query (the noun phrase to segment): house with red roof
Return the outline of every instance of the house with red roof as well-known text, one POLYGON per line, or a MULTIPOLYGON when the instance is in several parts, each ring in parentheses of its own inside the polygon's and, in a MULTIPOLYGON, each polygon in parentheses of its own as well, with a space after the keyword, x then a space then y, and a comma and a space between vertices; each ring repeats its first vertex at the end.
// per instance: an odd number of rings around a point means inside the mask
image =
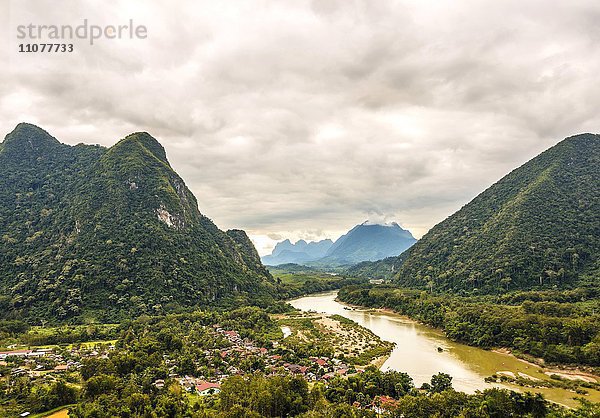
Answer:
POLYGON ((220 384, 218 383, 209 382, 205 381, 200 381, 196 383, 196 390, 200 396, 204 396, 208 395, 217 394, 220 392, 220 384))

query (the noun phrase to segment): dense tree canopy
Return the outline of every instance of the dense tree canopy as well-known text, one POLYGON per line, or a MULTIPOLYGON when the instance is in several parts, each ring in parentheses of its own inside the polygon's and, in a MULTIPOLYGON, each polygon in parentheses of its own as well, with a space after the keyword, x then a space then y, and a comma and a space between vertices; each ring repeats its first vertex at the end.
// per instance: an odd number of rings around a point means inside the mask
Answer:
POLYGON ((244 232, 237 230, 223 232, 198 211, 196 199, 169 164, 163 147, 147 133, 131 134, 109 149, 96 146, 80 145, 73 147, 62 144, 43 130, 32 125, 21 124, 7 136, 0 149, 0 314, 6 319, 27 317, 33 322, 74 318, 89 320, 114 320, 144 313, 160 313, 209 304, 227 306, 253 303, 265 306, 272 301, 275 293, 273 279, 262 265, 254 247, 244 232))

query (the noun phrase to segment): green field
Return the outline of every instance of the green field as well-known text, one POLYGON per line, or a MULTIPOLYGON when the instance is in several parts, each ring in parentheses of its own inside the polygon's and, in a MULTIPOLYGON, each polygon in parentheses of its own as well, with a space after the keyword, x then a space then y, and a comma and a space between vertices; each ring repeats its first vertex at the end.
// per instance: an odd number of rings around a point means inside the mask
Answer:
POLYGON ((303 295, 337 289, 348 285, 364 283, 365 279, 354 278, 335 273, 322 271, 309 267, 302 266, 294 264, 287 264, 274 267, 269 267, 269 271, 276 280, 279 293, 284 299, 298 297, 303 295))

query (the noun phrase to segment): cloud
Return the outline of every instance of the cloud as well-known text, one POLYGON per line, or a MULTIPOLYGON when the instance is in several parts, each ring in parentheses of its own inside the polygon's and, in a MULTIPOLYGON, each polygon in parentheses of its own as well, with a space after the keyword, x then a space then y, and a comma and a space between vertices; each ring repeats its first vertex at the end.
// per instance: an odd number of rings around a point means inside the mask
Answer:
POLYGON ((185 1, 116 1, 108 5, 96 1, 62 2, 39 0, 30 3, 9 1, 8 47, 8 64, 0 69, 0 122, 5 133, 22 120, 37 123, 64 142, 112 144, 130 132, 144 130, 158 138, 167 150, 169 159, 198 198, 200 209, 223 228, 246 228, 264 254, 276 240, 334 238, 369 217, 398 221, 418 237, 502 176, 568 135, 586 131, 598 132, 600 96, 595 88, 600 66, 598 53, 600 4, 591 0, 549 5, 542 1, 312 1, 245 1, 233 2, 185 1), (148 27, 148 39, 100 40, 92 46, 77 40, 74 54, 17 54, 16 26, 20 24, 79 24, 85 18, 98 25, 127 23, 129 18, 148 27))

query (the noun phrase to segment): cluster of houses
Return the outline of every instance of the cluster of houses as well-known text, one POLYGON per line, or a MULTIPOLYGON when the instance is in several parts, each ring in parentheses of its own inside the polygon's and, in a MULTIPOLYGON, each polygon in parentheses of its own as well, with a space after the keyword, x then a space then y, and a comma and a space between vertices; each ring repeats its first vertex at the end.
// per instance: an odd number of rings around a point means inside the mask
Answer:
MULTIPOLYGON (((220 351, 221 357, 225 360, 233 353, 241 354, 245 356, 252 355, 258 355, 264 357, 272 374, 278 374, 282 368, 290 373, 304 376, 307 380, 312 381, 322 380, 327 381, 336 375, 346 375, 351 368, 342 361, 338 359, 330 359, 326 357, 309 357, 307 362, 301 365, 284 362, 281 355, 275 354, 271 354, 267 348, 261 347, 257 347, 254 342, 248 339, 242 339, 236 331, 226 330, 222 329, 219 325, 214 325, 215 331, 225 336, 232 345, 228 349, 220 351)), ((278 342, 274 341, 272 343, 274 348, 278 347, 278 342)))
MULTIPOLYGON (((186 391, 204 396, 219 393, 221 382, 229 376, 242 373, 239 362, 242 358, 259 357, 264 363, 266 372, 272 375, 287 373, 302 376, 310 381, 327 381, 337 375, 346 375, 349 371, 354 372, 349 366, 339 359, 324 357, 311 357, 301 360, 299 364, 286 362, 278 349, 279 345, 277 341, 272 342, 273 348, 268 349, 260 346, 250 339, 241 337, 238 332, 225 329, 217 324, 212 326, 214 333, 225 338, 231 344, 225 348, 206 350, 204 354, 209 358, 220 357, 219 365, 209 377, 180 376, 175 373, 170 374, 169 378, 175 379, 186 391)), ((72 347, 68 349, 45 348, 27 349, 16 349, 0 352, 0 365, 9 368, 12 376, 25 375, 34 377, 80 369, 82 360, 89 357, 107 358, 110 351, 116 348, 111 344, 105 344, 98 348, 72 347)), ((165 354, 165 363, 175 372, 177 360, 165 354)), ((164 379, 159 379, 154 382, 154 386, 160 389, 166 385, 164 379)))
MULTIPOLYGON (((309 365, 302 365, 286 363, 282 364, 283 368, 293 374, 301 375, 310 381, 328 381, 336 375, 345 376, 350 369, 348 365, 338 359, 330 359, 326 357, 309 357, 309 365)), ((276 372, 274 368, 272 372, 276 372)))
MULTIPOLYGON (((208 357, 216 356, 220 358, 220 367, 216 368, 210 377, 179 376, 173 373, 169 376, 177 381, 186 391, 204 396, 219 393, 221 382, 231 375, 244 373, 239 367, 239 360, 256 356, 264 361, 266 372, 271 375, 286 373, 302 376, 309 381, 327 381, 337 375, 342 376, 354 371, 349 366, 339 359, 324 357, 311 357, 302 360, 300 364, 286 362, 276 349, 280 346, 277 341, 272 341, 273 349, 258 346, 254 341, 247 338, 242 338, 237 331, 224 329, 216 323, 212 328, 216 334, 223 336, 231 345, 227 347, 213 350, 207 350, 203 353, 208 357)), ((176 359, 165 358, 166 364, 175 370, 176 359)), ((153 384, 158 388, 163 388, 165 384, 164 379, 158 379, 153 384)))
POLYGON ((115 349, 113 345, 108 345, 104 350, 98 351, 95 349, 83 349, 74 347, 66 351, 49 348, 23 349, 15 349, 0 352, 0 367, 9 367, 11 376, 20 376, 39 377, 43 375, 55 373, 63 373, 69 370, 74 370, 78 369, 82 366, 81 359, 88 357, 108 357, 108 351, 115 349))

